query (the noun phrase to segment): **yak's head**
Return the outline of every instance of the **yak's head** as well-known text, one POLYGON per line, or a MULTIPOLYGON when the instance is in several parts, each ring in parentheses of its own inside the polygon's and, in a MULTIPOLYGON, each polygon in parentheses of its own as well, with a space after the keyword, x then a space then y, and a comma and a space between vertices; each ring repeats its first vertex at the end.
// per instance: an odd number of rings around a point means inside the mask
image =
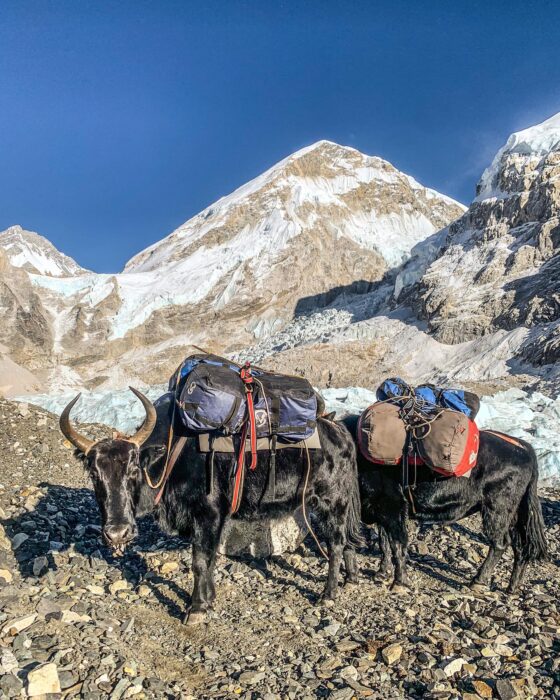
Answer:
POLYGON ((136 513, 142 480, 140 461, 140 450, 143 444, 150 436, 156 424, 156 411, 152 403, 141 392, 129 387, 142 403, 146 412, 146 417, 142 426, 132 437, 118 436, 112 439, 103 439, 95 442, 78 433, 69 420, 70 412, 80 397, 80 393, 66 407, 60 416, 60 428, 65 437, 70 441, 83 456, 88 471, 92 480, 96 499, 101 512, 103 537, 118 555, 137 534, 136 513))

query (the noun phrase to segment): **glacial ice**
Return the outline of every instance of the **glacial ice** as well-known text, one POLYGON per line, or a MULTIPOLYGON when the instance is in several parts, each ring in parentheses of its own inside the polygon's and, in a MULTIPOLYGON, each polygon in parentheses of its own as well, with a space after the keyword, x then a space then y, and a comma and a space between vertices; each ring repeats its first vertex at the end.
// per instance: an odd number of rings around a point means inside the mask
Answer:
MULTIPOLYGON (((553 399, 537 392, 529 393, 517 388, 513 388, 483 398, 477 420, 479 427, 495 429, 526 440, 532 444, 538 455, 541 483, 545 485, 560 484, 560 396, 553 399)), ((84 392, 72 412, 73 419, 78 422, 106 424, 126 433, 132 433, 144 418, 143 406, 127 388, 115 391, 84 392)), ((336 411, 339 417, 358 413, 375 401, 375 392, 361 387, 321 389, 329 411, 336 411)), ((38 405, 56 414, 60 414, 66 404, 73 398, 74 393, 54 396, 36 395, 21 397, 20 400, 38 405)), ((152 401, 166 391, 166 385, 160 384, 142 390, 152 401)))

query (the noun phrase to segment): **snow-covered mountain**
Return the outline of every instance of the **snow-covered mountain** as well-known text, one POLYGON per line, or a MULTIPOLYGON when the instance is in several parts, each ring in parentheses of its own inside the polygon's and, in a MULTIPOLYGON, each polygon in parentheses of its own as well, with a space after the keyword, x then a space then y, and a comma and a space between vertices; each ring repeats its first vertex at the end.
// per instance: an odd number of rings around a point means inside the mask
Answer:
POLYGON ((4 251, 11 265, 36 274, 55 277, 63 277, 79 275, 87 272, 71 258, 58 251, 50 241, 36 233, 22 229, 18 224, 0 232, 0 246, 4 251))
POLYGON ((484 393, 513 385, 536 386, 556 396, 560 388, 560 114, 541 124, 512 135, 480 179, 475 199, 465 214, 442 230, 418 242, 395 275, 365 295, 348 296, 305 318, 297 318, 280 332, 255 345, 246 354, 281 370, 298 369, 319 385, 345 386, 353 383, 372 388, 385 376, 399 374, 412 381, 435 381, 467 385, 484 393))
POLYGON ((195 343, 223 352, 239 350, 284 328, 294 317, 323 307, 343 293, 364 292, 399 268, 416 245, 464 213, 462 205, 419 184, 384 160, 323 140, 288 157, 252 181, 212 205, 168 236, 133 258, 119 275, 88 273, 54 249, 48 253, 44 239, 12 227, 0 240, 12 264, 26 271, 29 284, 40 302, 39 315, 46 319, 51 342, 45 341, 43 364, 37 375, 49 390, 76 386, 119 387, 132 381, 153 382, 167 376, 195 343))

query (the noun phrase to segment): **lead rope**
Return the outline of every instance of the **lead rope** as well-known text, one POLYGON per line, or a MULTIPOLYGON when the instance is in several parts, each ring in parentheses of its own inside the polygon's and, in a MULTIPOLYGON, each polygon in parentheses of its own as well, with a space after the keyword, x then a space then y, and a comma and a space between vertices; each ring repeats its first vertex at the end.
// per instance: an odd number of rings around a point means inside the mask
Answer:
POLYGON ((307 444, 307 440, 304 440, 304 444, 307 458, 307 467, 306 476, 302 493, 302 510, 304 521, 318 548, 323 557, 329 561, 329 556, 325 553, 307 517, 306 511, 305 498, 311 467, 311 463, 308 445, 307 444))

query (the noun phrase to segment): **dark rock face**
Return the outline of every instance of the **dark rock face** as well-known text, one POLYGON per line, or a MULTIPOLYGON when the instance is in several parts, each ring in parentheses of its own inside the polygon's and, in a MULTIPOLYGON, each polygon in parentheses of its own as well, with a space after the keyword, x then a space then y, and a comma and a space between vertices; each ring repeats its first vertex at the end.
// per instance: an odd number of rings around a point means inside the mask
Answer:
MULTIPOLYGON (((455 344, 502 329, 510 330, 518 326, 541 327, 546 337, 546 325, 560 319, 560 146, 557 142, 549 153, 522 153, 505 150, 492 166, 493 174, 489 185, 487 172, 479 186, 479 196, 460 219, 451 224, 443 249, 428 269, 418 287, 420 313, 428 321, 430 330, 440 342, 455 344)), ((543 360, 550 355, 547 350, 536 354, 543 360)))

